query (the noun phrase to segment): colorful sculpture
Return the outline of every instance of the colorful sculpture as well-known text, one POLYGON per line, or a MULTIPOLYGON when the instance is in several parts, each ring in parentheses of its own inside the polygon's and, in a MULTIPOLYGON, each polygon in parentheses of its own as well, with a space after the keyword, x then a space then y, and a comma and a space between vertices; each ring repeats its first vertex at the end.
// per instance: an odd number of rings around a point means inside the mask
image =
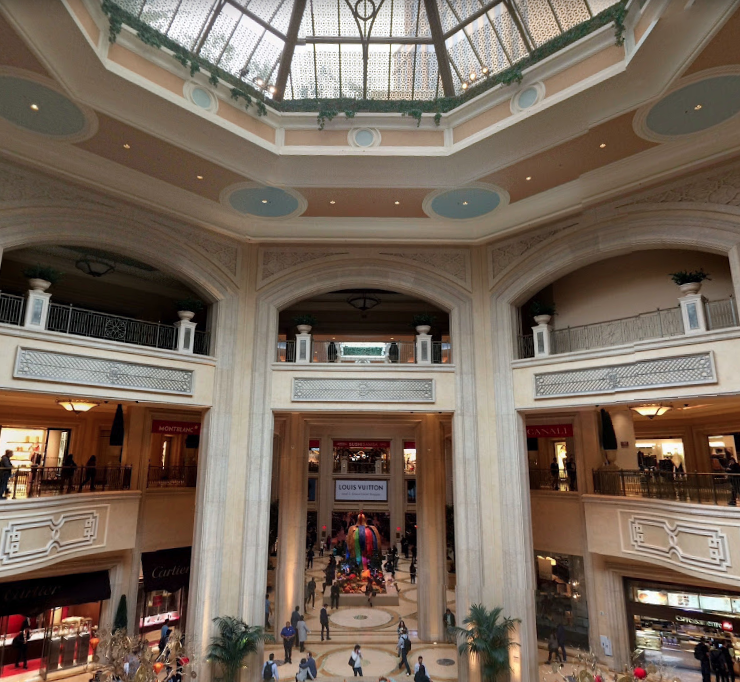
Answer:
POLYGON ((351 563, 362 565, 364 569, 368 569, 368 562, 376 552, 380 552, 381 542, 380 535, 378 529, 373 526, 367 526, 365 514, 360 512, 357 523, 349 528, 347 535, 348 558, 351 563))

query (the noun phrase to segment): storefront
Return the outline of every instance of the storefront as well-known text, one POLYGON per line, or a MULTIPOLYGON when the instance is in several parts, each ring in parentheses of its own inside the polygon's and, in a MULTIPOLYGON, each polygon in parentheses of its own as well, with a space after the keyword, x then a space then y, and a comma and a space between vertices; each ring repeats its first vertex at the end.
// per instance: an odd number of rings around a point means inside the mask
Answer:
POLYGON ((538 639, 544 642, 561 623, 565 629, 566 646, 589 649, 589 623, 583 558, 579 556, 535 552, 535 564, 537 581, 536 600, 536 623, 538 639))
POLYGON ((694 659, 693 651, 700 638, 713 639, 732 644, 734 650, 740 652, 740 642, 736 636, 740 631, 740 593, 731 593, 710 588, 704 589, 673 584, 635 580, 624 578, 626 606, 632 648, 643 649, 648 661, 661 657, 675 667, 698 670, 698 662, 694 659))
POLYGON ((642 470, 651 469, 669 473, 686 471, 684 446, 682 438, 665 438, 638 439, 635 444, 637 451, 637 467, 642 470))
POLYGON ((334 440, 333 446, 334 472, 343 474, 348 473, 387 474, 389 471, 391 442, 386 440, 380 441, 356 441, 334 440))
POLYGON ((29 467, 33 464, 50 467, 60 466, 64 457, 68 453, 71 430, 67 429, 34 427, 0 427, 0 455, 7 450, 12 450, 11 461, 15 467, 29 467))
POLYGON ((137 611, 139 618, 139 631, 144 634, 159 630, 166 621, 172 625, 184 630, 187 606, 191 558, 191 546, 151 552, 142 553, 142 574, 137 602, 137 611))
POLYGON ((0 583, 0 677, 9 678, 19 675, 39 675, 45 679, 47 674, 63 671, 83 670, 92 654, 89 643, 92 631, 99 623, 103 602, 109 599, 111 594, 108 570, 89 573, 59 576, 38 579, 0 583), (30 636, 25 649, 13 641, 25 626, 30 627, 30 636))

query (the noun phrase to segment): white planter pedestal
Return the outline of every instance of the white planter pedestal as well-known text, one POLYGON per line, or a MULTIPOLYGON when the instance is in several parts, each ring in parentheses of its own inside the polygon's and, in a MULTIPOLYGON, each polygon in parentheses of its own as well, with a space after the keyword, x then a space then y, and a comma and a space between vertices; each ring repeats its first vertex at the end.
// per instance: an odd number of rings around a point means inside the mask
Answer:
POLYGON ((428 334, 418 334, 416 337, 416 364, 432 364, 432 337, 428 334))
POLYGON ((177 340, 177 352, 188 354, 192 354, 194 346, 194 337, 197 324, 186 319, 182 319, 173 324, 178 329, 177 340))
POLYGON ((552 327, 548 324, 540 324, 532 327, 533 334, 534 356, 537 357, 543 357, 551 355, 551 337, 552 327))
POLYGON ((708 331, 704 305, 704 300, 702 294, 689 294, 679 298, 685 335, 689 335, 701 333, 708 331))
POLYGON ((308 364, 311 362, 312 350, 312 335, 309 333, 300 333, 296 335, 296 340, 295 363, 298 364, 308 364))
POLYGON ((46 330, 51 294, 39 289, 32 289, 27 292, 26 297, 26 303, 23 324, 23 327, 42 331, 46 330))

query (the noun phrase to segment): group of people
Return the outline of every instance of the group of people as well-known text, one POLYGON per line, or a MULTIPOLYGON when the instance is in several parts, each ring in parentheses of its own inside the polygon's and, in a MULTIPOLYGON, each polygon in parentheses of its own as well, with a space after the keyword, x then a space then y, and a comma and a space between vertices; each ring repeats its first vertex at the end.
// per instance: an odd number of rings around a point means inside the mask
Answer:
MULTIPOLYGON (((573 491, 577 490, 577 478, 575 461, 572 455, 564 459, 564 466, 568 481, 569 490, 573 491)), ((552 480, 552 486, 553 490, 559 489, 560 481, 560 466, 558 462, 557 457, 553 457, 550 467, 550 472, 552 480)))
MULTIPOLYGON (((72 453, 68 453, 63 457, 59 480, 61 493, 71 493, 74 485, 75 472, 79 468, 72 453)), ((8 449, 0 458, 0 499, 5 499, 9 492, 9 483, 14 469, 12 461, 13 451, 8 449)), ((93 453, 88 459, 84 467, 77 489, 80 493, 88 482, 90 491, 95 491, 95 487, 97 472, 97 464, 96 457, 93 453)), ((26 491, 30 489, 43 462, 43 455, 39 452, 35 452, 32 456, 30 462, 30 470, 25 481, 26 491)))
MULTIPOLYGON (((312 652, 308 651, 306 657, 301 659, 298 671, 295 676, 296 682, 303 682, 316 679, 317 675, 317 666, 314 658, 312 652)), ((277 664, 274 659, 274 653, 271 653, 262 670, 262 679, 266 682, 278 682, 279 677, 277 664)))
POLYGON ((305 621, 304 617, 300 612, 299 606, 295 606, 294 610, 291 614, 291 620, 286 622, 285 626, 280 633, 283 643, 286 663, 292 663, 292 651, 297 639, 300 652, 304 652, 306 642, 310 631, 305 621))
POLYGON ((566 631, 563 623, 559 623, 554 631, 551 632, 548 641, 548 656, 547 663, 551 663, 554 654, 558 662, 567 662, 567 657, 565 645, 566 641, 566 631))
POLYGON ((715 640, 711 643, 707 642, 706 638, 702 637, 694 650, 694 656, 700 663, 701 668, 702 682, 711 682, 711 673, 715 673, 715 682, 735 682, 736 678, 735 667, 735 656, 731 643, 715 640))

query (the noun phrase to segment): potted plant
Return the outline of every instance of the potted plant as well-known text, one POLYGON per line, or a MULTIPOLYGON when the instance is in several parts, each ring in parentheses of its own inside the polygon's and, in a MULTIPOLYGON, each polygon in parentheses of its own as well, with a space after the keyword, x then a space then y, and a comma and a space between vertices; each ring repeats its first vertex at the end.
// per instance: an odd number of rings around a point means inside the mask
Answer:
POLYGON ((298 316, 293 319, 293 323, 295 324, 297 328, 299 333, 308 333, 311 331, 312 327, 316 325, 317 321, 313 315, 309 314, 304 314, 298 316))
POLYGON ((177 313, 180 319, 189 321, 192 320, 196 313, 200 312, 204 308, 204 303, 199 299, 189 298, 176 301, 177 313))
POLYGON ((428 313, 415 314, 412 320, 412 325, 416 330, 418 334, 428 334, 436 320, 435 316, 428 313))
POLYGON ((24 269, 23 274, 28 280, 29 285, 33 291, 46 291, 52 285, 58 282, 62 278, 62 273, 49 266, 43 266, 40 264, 24 269))
POLYGON ((251 654, 257 653, 260 642, 271 641, 272 637, 264 632, 264 628, 257 626, 250 626, 240 619, 228 616, 214 618, 213 622, 217 624, 218 634, 212 638, 206 654, 206 660, 216 663, 221 669, 222 674, 220 679, 226 682, 238 682, 241 668, 245 667, 245 659, 251 654))
POLYGON ((537 300, 533 300, 530 306, 530 311, 533 316, 534 321, 538 324, 547 324, 551 321, 552 316, 556 314, 556 309, 554 304, 550 304, 537 300))
POLYGON ((703 281, 711 279, 708 273, 705 273, 703 269, 693 271, 680 271, 669 274, 675 284, 677 284, 683 295, 695 294, 699 292, 703 281))
POLYGON ((483 604, 473 604, 463 623, 466 627, 449 627, 447 632, 459 642, 459 654, 478 659, 483 682, 497 682, 506 678, 511 669, 509 662, 509 649, 516 644, 510 638, 519 620, 501 616, 503 608, 497 607, 489 611, 483 604))

